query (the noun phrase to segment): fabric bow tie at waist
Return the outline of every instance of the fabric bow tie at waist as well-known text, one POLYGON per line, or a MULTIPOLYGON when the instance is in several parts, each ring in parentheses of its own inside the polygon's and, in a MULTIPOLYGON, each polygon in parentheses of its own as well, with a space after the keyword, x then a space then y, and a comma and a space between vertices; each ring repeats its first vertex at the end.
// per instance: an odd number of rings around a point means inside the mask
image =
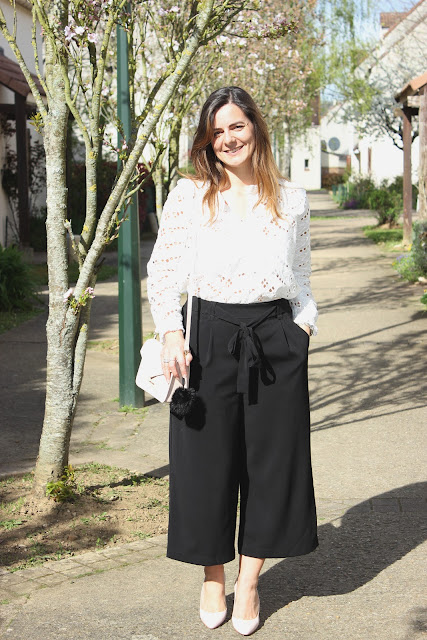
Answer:
POLYGON ((276 309, 273 307, 259 317, 247 323, 235 319, 222 309, 217 309, 215 316, 225 321, 239 327, 230 339, 228 343, 228 350, 230 354, 238 360, 237 387, 237 392, 242 393, 249 393, 250 370, 261 366, 263 358, 262 346, 259 338, 254 329, 273 313, 276 309))

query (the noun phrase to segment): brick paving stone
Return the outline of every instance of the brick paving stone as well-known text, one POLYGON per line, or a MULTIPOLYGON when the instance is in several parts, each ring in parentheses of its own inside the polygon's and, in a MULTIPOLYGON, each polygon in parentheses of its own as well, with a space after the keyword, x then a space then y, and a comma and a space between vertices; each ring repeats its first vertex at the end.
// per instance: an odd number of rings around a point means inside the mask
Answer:
POLYGON ((140 562, 153 557, 159 557, 164 555, 164 551, 158 546, 153 546, 153 547, 142 550, 139 552, 134 552, 129 560, 129 564, 137 562, 140 562))
POLYGON ((53 561, 44 564, 46 565, 43 566, 55 572, 60 572, 68 570, 66 569, 71 569, 81 564, 78 560, 73 558, 63 560, 53 561))
POLYGON ((427 501, 422 498, 400 498, 399 500, 403 512, 408 512, 425 513, 427 510, 427 501))
MULTIPOLYGON (((114 558, 118 557, 127 556, 132 553, 132 550, 127 548, 123 548, 121 545, 120 547, 108 549, 103 550, 102 555, 106 558, 114 558)), ((80 561, 80 556, 79 559, 80 561)))
POLYGON ((65 574, 57 573, 54 574, 43 576, 34 580, 34 584, 35 583, 40 586, 54 586, 63 582, 67 580, 67 576, 65 574))
POLYGON ((9 585, 18 584, 19 584, 28 580, 26 578, 22 578, 20 574, 21 572, 17 571, 19 572, 9 573, 0 577, 0 588, 3 587, 9 588, 9 585))
POLYGON ((61 572, 61 575, 71 578, 87 574, 92 572, 92 567, 87 565, 79 565, 72 568, 68 569, 61 572))
POLYGON ((107 559, 94 563, 93 562, 90 566, 91 570, 95 571, 100 570, 106 570, 116 568, 118 568, 121 564, 112 559, 107 559))
POLYGON ((383 513, 392 512, 399 512, 401 511, 399 503, 397 498, 373 498, 371 501, 373 508, 375 512, 383 513))
POLYGON ((94 552, 87 552, 82 554, 78 556, 78 562, 84 565, 87 565, 98 561, 107 558, 101 552, 97 552, 93 551, 94 552))
POLYGON ((364 502, 356 505, 352 507, 352 513, 356 514, 359 513, 367 513, 372 511, 372 507, 370 503, 366 501, 364 502))
POLYGON ((18 572, 20 577, 24 579, 32 579, 40 577, 46 575, 51 575, 52 573, 51 569, 43 565, 42 566, 30 567, 31 568, 21 570, 18 572))
POLYGON ((167 534, 162 534, 151 538, 150 537, 148 541, 153 544, 162 546, 166 546, 167 544, 167 534))
POLYGON ((127 543, 123 545, 121 545, 121 548, 134 550, 138 550, 146 548, 152 546, 152 538, 150 538, 150 539, 132 542, 133 543, 127 543))
POLYGON ((18 583, 14 584, 9 587, 10 592, 15 595, 25 595, 30 594, 37 589, 39 585, 38 585, 36 581, 24 581, 26 582, 18 583))
POLYGON ((15 595, 8 590, 4 589, 0 589, 0 602, 9 600, 15 595))

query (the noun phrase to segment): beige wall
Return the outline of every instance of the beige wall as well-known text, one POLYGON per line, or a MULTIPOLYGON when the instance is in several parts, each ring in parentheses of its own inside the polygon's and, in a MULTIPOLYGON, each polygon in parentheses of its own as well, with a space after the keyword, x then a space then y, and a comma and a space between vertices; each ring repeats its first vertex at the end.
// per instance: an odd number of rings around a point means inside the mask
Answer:
MULTIPOLYGON (((25 0, 18 0, 16 5, 17 19, 17 42, 21 52, 28 67, 31 72, 35 73, 36 69, 32 44, 32 22, 31 7, 25 3, 25 0)), ((0 244, 5 247, 6 241, 10 244, 11 240, 11 231, 9 227, 8 237, 6 239, 6 219, 11 217, 10 207, 5 193, 0 182, 0 244)), ((0 84, 0 103, 5 104, 13 104, 15 100, 15 93, 0 84)), ((13 22, 13 9, 8 0, 0 0, 0 5, 2 9, 9 27, 12 28, 13 22)), ((0 131, 0 167, 3 167, 4 164, 6 141, 13 149, 15 145, 14 137, 5 139, 0 131)), ((6 39, 0 34, 0 46, 3 50, 5 56, 14 61, 17 61, 6 39)), ((42 67, 43 64, 42 47, 42 42, 40 34, 40 27, 38 27, 36 36, 39 54, 39 62, 42 67)), ((40 137, 32 127, 28 125, 32 141, 33 140, 40 137)), ((34 104, 31 94, 27 98, 27 102, 34 104)))

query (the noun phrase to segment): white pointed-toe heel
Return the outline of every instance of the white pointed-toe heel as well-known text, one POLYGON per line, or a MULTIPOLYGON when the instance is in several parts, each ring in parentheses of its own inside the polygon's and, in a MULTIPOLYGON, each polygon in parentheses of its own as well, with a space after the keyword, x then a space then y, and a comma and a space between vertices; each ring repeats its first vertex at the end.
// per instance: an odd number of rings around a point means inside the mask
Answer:
MULTIPOLYGON (((236 618, 233 614, 232 619, 232 623, 235 630, 240 634, 244 636, 248 636, 255 632, 259 625, 260 619, 259 614, 260 607, 258 603, 258 614, 255 618, 251 619, 244 619, 236 618)), ((234 586, 234 592, 236 597, 237 580, 234 586)), ((259 595, 258 598, 259 601, 259 595)))
MULTIPOLYGON (((214 629, 220 626, 225 621, 227 614, 227 608, 223 611, 217 612, 208 612, 202 609, 200 605, 200 617, 205 626, 210 629, 214 629)), ((202 587, 203 590, 203 584, 202 587)))

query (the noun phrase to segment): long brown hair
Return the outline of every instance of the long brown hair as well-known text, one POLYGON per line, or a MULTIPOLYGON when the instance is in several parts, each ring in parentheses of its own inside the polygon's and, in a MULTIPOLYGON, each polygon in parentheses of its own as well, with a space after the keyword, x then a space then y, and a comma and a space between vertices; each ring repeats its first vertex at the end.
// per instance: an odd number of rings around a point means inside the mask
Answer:
POLYGON ((279 186, 279 181, 282 177, 277 167, 272 153, 270 140, 266 124, 260 111, 253 99, 245 90, 235 86, 229 86, 218 89, 211 94, 203 105, 191 152, 191 160, 195 170, 195 176, 187 176, 208 186, 202 202, 207 204, 210 212, 211 223, 215 216, 215 207, 219 192, 230 186, 229 178, 221 161, 216 157, 212 145, 214 134, 213 122, 217 111, 226 104, 232 103, 239 107, 253 124, 255 141, 255 148, 251 158, 254 176, 257 184, 259 196, 257 204, 264 204, 271 213, 274 219, 281 216, 278 204, 279 186))

